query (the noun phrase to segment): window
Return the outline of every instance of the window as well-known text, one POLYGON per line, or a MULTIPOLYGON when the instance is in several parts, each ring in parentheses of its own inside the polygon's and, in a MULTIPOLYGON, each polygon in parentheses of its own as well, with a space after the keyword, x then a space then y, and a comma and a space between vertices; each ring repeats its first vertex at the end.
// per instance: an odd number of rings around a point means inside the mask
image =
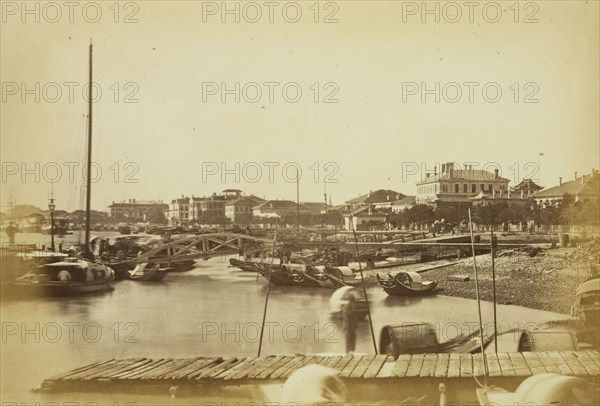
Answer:
POLYGON ((477 185, 473 184, 471 186, 471 192, 474 193, 476 192, 476 186, 477 185))
POLYGON ((454 189, 455 193, 459 193, 459 184, 455 184, 454 186, 456 187, 454 189))
POLYGON ((463 193, 467 193, 467 184, 463 184, 463 193))
POLYGON ((480 190, 483 191, 484 191, 484 187, 485 185, 484 184, 480 184, 480 190))
POLYGON ((491 184, 489 184, 488 187, 489 192, 492 192, 493 188, 493 185, 491 184))

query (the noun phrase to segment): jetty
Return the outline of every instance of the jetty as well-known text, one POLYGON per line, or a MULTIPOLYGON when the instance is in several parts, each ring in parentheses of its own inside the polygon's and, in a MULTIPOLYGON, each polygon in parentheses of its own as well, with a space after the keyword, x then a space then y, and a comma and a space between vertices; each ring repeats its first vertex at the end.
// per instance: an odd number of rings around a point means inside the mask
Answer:
MULTIPOLYGON (((422 395, 428 393, 435 398, 438 394, 441 382, 449 399, 472 399, 478 386, 474 376, 481 381, 485 373, 481 354, 453 354, 425 354, 401 355, 396 359, 387 355, 274 355, 263 357, 238 357, 147 358, 110 359, 83 366, 44 380, 39 389, 45 392, 139 392, 171 395, 218 396, 221 391, 276 384, 280 385, 295 371, 308 364, 318 364, 335 369, 342 380, 346 381, 353 397, 374 400, 384 395, 388 397, 395 393, 405 397, 422 395)), ((584 350, 580 351, 559 351, 485 354, 488 367, 487 379, 495 385, 513 389, 527 377, 535 374, 551 372, 597 380, 600 375, 600 354, 596 351, 584 350)))

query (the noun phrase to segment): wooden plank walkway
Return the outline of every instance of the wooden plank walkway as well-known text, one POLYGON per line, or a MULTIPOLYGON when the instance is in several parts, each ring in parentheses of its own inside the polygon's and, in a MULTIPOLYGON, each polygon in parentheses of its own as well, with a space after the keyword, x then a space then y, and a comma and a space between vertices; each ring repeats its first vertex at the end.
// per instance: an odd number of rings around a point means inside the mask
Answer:
MULTIPOLYGON (((414 378, 461 378, 484 375, 484 367, 481 354, 416 354, 412 355, 402 355, 395 361, 392 356, 380 355, 315 356, 309 355, 230 358, 216 357, 199 357, 183 359, 150 359, 144 358, 112 359, 83 366, 45 380, 41 388, 62 388, 83 383, 158 383, 190 383, 208 381, 225 384, 238 384, 242 381, 253 384, 259 384, 268 380, 284 380, 301 367, 311 364, 320 364, 337 370, 340 377, 349 379, 414 378)), ((585 377, 600 375, 600 356, 598 351, 581 351, 512 353, 486 354, 490 376, 503 377, 525 377, 540 373, 552 372, 585 377)))

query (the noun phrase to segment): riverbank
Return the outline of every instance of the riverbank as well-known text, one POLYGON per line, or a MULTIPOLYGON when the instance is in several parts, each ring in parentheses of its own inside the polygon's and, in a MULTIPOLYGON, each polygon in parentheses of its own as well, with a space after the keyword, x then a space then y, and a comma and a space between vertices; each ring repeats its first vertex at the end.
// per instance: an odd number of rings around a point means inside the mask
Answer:
MULTIPOLYGON (((530 308, 568 314, 573 303, 575 290, 589 275, 591 265, 598 264, 600 257, 600 242, 595 240, 575 247, 548 249, 542 249, 533 257, 531 251, 511 250, 499 252, 495 262, 497 303, 522 306, 530 308)), ((468 258, 457 264, 424 272, 424 279, 438 280, 442 295, 474 299, 476 295, 474 281, 473 258, 468 258), (450 276, 461 275, 470 277, 468 281, 451 280, 450 276)), ((482 300, 492 301, 493 293, 491 254, 476 257, 480 283, 480 296, 482 300)))

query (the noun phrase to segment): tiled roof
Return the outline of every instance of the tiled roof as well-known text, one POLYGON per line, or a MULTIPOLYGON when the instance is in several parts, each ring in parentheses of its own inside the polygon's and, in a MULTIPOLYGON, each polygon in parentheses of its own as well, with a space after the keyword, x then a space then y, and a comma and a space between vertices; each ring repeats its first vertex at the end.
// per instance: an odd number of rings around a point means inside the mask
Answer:
POLYGON ((454 169, 451 176, 450 172, 432 175, 423 180, 416 183, 416 185, 420 185, 442 181, 455 181, 459 182, 462 180, 468 181, 500 183, 509 182, 509 180, 500 176, 495 179, 495 174, 484 170, 478 170, 474 169, 468 170, 458 169, 454 169))
POLYGON ((401 193, 397 192, 393 190, 384 189, 380 189, 373 192, 366 194, 360 196, 346 201, 347 204, 372 204, 376 203, 389 202, 397 200, 405 196, 401 193))
MULTIPOLYGON (((283 210, 297 210, 298 204, 292 201, 288 200, 268 200, 264 202, 257 205, 252 208, 255 209, 264 209, 262 208, 276 210, 278 209, 283 210)), ((307 209, 300 204, 300 210, 307 211, 307 209)))
POLYGON ((596 174, 594 175, 584 175, 572 181, 562 183, 561 185, 555 186, 538 192, 533 195, 534 198, 552 198, 561 197, 566 193, 575 196, 587 196, 596 198, 600 197, 600 176, 596 174))
POLYGON ((301 202, 301 205, 309 210, 313 211, 314 212, 320 212, 328 209, 330 205, 328 205, 323 202, 301 202))
POLYGON ((415 202, 415 196, 404 196, 404 197, 400 199, 393 202, 392 201, 392 206, 398 206, 413 205, 415 202))
POLYGON ((535 183, 532 179, 526 179, 528 178, 524 179, 518 184, 512 188, 515 191, 526 190, 524 191, 531 190, 537 191, 545 188, 543 187, 545 186, 541 186, 535 183))

